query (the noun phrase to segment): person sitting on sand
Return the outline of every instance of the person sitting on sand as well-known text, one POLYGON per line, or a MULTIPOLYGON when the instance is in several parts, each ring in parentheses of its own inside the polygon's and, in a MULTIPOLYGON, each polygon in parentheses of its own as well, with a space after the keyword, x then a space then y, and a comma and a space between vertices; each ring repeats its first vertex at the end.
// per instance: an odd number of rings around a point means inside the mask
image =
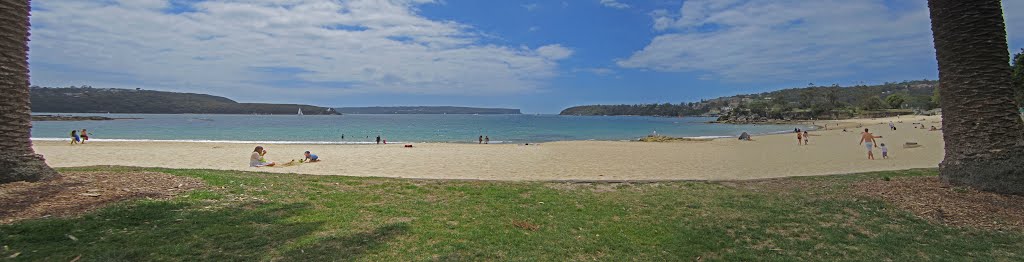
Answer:
POLYGON ((271 167, 277 164, 273 162, 266 161, 264 157, 268 151, 261 146, 257 146, 252 153, 250 159, 250 167, 271 167))
POLYGON ((70 134, 70 135, 72 139, 70 144, 73 145, 78 143, 82 140, 81 139, 77 132, 79 131, 75 130, 72 130, 70 134))
POLYGON ((310 163, 315 162, 319 162, 320 161, 317 155, 313 154, 312 155, 310 151, 305 151, 304 154, 304 162, 308 162, 310 163))
POLYGON ((935 127, 936 126, 931 126, 929 130, 930 131, 936 131, 941 130, 935 127))
POLYGON ((862 137, 859 143, 865 146, 867 150, 867 155, 869 160, 874 160, 873 152, 872 150, 876 143, 875 138, 881 138, 881 136, 874 136, 866 127, 862 133, 862 137))

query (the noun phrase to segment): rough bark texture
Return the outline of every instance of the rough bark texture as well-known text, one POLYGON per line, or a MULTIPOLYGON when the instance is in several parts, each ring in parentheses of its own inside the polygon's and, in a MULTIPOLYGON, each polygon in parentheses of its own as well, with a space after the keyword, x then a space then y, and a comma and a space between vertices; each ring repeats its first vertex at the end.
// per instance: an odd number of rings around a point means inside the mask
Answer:
POLYGON ((0 95, 0 143, 0 183, 19 181, 36 181, 56 177, 57 173, 46 164, 42 156, 34 153, 31 145, 30 134, 31 123, 30 119, 29 84, 29 72, 27 59, 29 27, 29 17, 30 7, 29 0, 0 0, 0 95))
POLYGON ((1024 125, 1015 106, 1010 80, 1009 55, 1000 0, 929 0, 929 4, 940 78, 940 93, 943 118, 943 133, 945 144, 945 157, 940 166, 940 173, 943 180, 950 184, 971 186, 982 190, 1014 194, 1024 194, 1024 125))

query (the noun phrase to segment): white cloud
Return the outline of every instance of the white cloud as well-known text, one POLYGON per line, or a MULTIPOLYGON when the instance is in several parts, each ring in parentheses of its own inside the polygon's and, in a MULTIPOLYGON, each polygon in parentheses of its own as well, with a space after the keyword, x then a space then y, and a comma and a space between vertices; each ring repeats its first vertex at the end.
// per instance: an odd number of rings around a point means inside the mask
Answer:
POLYGON ((559 60, 564 59, 569 57, 573 54, 573 50, 570 49, 557 44, 548 45, 537 48, 537 53, 541 56, 546 58, 550 60, 559 60))
POLYGON ((528 11, 533 11, 539 8, 540 7, 539 4, 535 3, 531 3, 529 4, 525 4, 521 6, 528 11))
POLYGON ((619 2, 616 0, 600 0, 600 4, 601 4, 607 7, 619 9, 626 9, 630 7, 630 6, 624 3, 619 2))
POLYGON ((909 60, 928 63, 934 61, 928 12, 923 0, 907 10, 892 10, 880 0, 862 1, 823 0, 817 1, 788 0, 784 1, 687 0, 678 12, 660 11, 652 12, 654 30, 665 32, 652 40, 650 44, 630 57, 618 61, 618 66, 671 72, 694 71, 714 74, 729 80, 742 81, 765 80, 794 80, 836 77, 851 74, 850 70, 858 70, 897 67, 909 60))
POLYGON ((486 95, 531 92, 544 88, 545 81, 558 74, 558 61, 572 55, 570 49, 555 44, 538 48, 503 46, 483 43, 483 38, 469 26, 455 22, 430 20, 418 14, 417 6, 436 2, 431 0, 233 0, 196 2, 188 9, 166 12, 172 6, 165 0, 121 0, 121 4, 88 0, 63 0, 59 1, 34 1, 31 59, 34 84, 47 85, 89 84, 99 87, 137 87, 225 94, 250 100, 278 96, 299 99, 299 93, 328 97, 357 93, 466 94, 486 95))
MULTIPOLYGON (((686 0, 678 11, 656 10, 651 13, 653 30, 660 33, 644 48, 617 62, 620 67, 670 72, 692 72, 715 75, 720 79, 735 81, 791 81, 811 79, 827 79, 867 72, 883 73, 911 65, 934 64, 934 51, 928 10, 925 1, 903 0, 866 0, 862 1, 828 0, 809 1, 797 0, 686 0)), ((1014 35, 1022 32, 1022 16, 1007 12, 1008 30, 1013 43, 1014 35)), ((1024 1, 1004 1, 1004 10, 1019 10, 1024 1)))

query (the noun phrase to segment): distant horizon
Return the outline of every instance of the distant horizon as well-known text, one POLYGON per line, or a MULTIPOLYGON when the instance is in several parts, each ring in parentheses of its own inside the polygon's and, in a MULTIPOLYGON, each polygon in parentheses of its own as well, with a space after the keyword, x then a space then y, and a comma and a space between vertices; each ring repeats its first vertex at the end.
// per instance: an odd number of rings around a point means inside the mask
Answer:
MULTIPOLYGON (((713 97, 705 97, 690 101, 679 101, 675 102, 661 101, 656 101, 633 103, 598 103, 570 105, 553 112, 529 112, 522 108, 508 107, 479 106, 467 105, 439 104, 435 105, 425 104, 409 104, 387 105, 347 105, 343 106, 331 105, 325 105, 297 102, 299 103, 279 103, 259 100, 255 101, 248 101, 238 100, 229 96, 220 96, 241 103, 262 103, 285 104, 300 104, 334 109, 341 108, 362 108, 385 107, 458 107, 488 109, 505 109, 520 110, 522 114, 548 114, 557 115, 564 109, 576 106, 594 105, 651 104, 657 104, 670 103, 674 104, 694 102, 698 102, 705 100, 742 95, 752 95, 780 90, 813 87, 824 87, 831 86, 836 83, 821 84, 815 83, 812 87, 810 85, 791 87, 783 87, 776 89, 757 92, 750 92, 729 94, 713 97)), ((896 83, 914 81, 939 81, 936 79, 922 79, 910 80, 876 82, 862 82, 851 85, 838 85, 841 87, 850 87, 858 85, 881 85, 887 83, 896 83)), ((164 90, 144 88, 139 88, 143 90, 166 92, 173 92, 214 95, 197 92, 185 92, 169 90, 164 90)), ((91 86, 89 87, 100 89, 108 87, 97 87, 86 84, 82 85, 73 85, 60 87, 54 86, 39 86, 50 88, 61 88, 91 86)), ((118 89, 133 90, 137 88, 114 88, 118 89)), ((35 87, 40 85, 32 84, 35 87)))
MULTIPOLYGON (((537 1, 409 0, 387 1, 353 0, 292 0, 285 6, 273 1, 216 0, 162 0, 130 1, 65 0, 32 2, 29 62, 33 84, 43 86, 68 86, 82 83, 109 88, 135 88, 216 95, 239 101, 352 107, 409 105, 422 106, 455 106, 522 109, 523 113, 553 113, 572 106, 602 104, 676 103, 804 86, 808 83, 849 85, 938 78, 928 10, 925 1, 851 1, 689 0, 647 1, 595 0, 537 1)), ((1009 11, 1024 10, 1024 1, 1002 1, 1010 54, 1024 48, 1024 14, 1009 11)))

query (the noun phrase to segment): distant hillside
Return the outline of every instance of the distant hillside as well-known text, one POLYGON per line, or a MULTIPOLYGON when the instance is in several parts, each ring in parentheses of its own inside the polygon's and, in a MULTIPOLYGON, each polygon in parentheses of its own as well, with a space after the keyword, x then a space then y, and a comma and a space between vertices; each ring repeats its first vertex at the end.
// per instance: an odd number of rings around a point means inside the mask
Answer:
POLYGON ((601 105, 592 105, 572 107, 562 111, 561 115, 633 115, 656 116, 736 115, 752 116, 756 118, 779 119, 790 118, 791 116, 821 119, 825 118, 848 117, 856 113, 862 112, 895 109, 910 109, 929 110, 937 107, 936 89, 939 81, 919 80, 877 85, 863 85, 844 87, 836 85, 830 86, 813 86, 801 88, 792 88, 757 94, 745 94, 687 103, 673 104, 601 105))
POLYGON ((34 86, 30 88, 32 112, 71 113, 133 113, 156 114, 280 114, 285 115, 296 114, 300 108, 306 115, 335 115, 339 113, 330 108, 306 105, 288 104, 239 103, 227 98, 202 94, 168 92, 136 89, 137 90, 82 87, 54 88, 34 86))
POLYGON ((347 114, 521 114, 520 109, 485 108, 459 107, 448 106, 404 106, 400 107, 348 107, 334 108, 339 112, 347 114))

